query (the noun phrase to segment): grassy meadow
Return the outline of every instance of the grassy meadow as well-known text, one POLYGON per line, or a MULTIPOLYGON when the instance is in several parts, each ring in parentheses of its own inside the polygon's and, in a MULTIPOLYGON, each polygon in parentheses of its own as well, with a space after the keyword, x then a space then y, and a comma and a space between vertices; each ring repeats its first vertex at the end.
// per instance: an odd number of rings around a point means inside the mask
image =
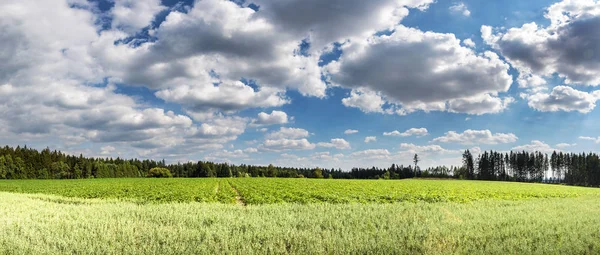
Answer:
POLYGON ((324 180, 251 178, 229 179, 108 179, 86 180, 30 180, 0 181, 0 254, 311 254, 581 254, 598 254, 600 249, 600 189, 555 185, 470 181, 418 180, 389 181, 379 180, 324 180))

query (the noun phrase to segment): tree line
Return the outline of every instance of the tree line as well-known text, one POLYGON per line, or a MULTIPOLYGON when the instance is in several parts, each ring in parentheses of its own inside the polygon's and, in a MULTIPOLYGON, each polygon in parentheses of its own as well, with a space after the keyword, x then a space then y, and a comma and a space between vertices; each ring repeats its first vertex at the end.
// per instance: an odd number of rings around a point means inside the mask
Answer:
POLYGON ((349 171, 337 169, 278 167, 273 165, 259 166, 242 164, 238 165, 205 161, 169 164, 164 161, 112 158, 98 158, 69 155, 56 150, 44 149, 40 151, 26 147, 6 147, 0 147, 0 179, 61 179, 147 177, 151 169, 158 167, 168 169, 173 177, 260 177, 305 178, 364 179, 401 179, 418 177, 423 178, 448 178, 530 182, 539 182, 562 183, 585 186, 600 186, 600 161, 598 155, 593 153, 572 153, 554 152, 550 155, 539 152, 509 152, 485 151, 475 158, 468 149, 463 154, 463 166, 441 166, 422 169, 418 166, 419 158, 416 154, 413 160, 414 165, 399 165, 393 164, 388 168, 353 168, 349 171))
POLYGON ((456 174, 467 179, 494 180, 528 182, 537 182, 564 183, 572 185, 585 186, 600 186, 600 159, 597 153, 572 153, 554 152, 549 155, 541 152, 504 152, 488 151, 481 153, 476 160, 468 149, 463 154, 463 165, 456 174))

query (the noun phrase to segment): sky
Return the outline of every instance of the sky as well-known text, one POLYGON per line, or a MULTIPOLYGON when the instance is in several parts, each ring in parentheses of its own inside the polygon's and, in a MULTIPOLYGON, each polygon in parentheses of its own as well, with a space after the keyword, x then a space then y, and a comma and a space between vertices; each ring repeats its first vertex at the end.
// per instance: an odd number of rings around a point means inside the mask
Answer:
POLYGON ((194 1, 162 0, 0 0, 0 144, 54 149, 85 156, 163 159, 170 163, 204 160, 221 162, 302 167, 350 168, 412 163, 413 154, 420 154, 420 166, 461 165, 461 154, 466 148, 477 154, 485 150, 600 152, 600 110, 595 108, 600 96, 600 6, 595 0, 530 1, 471 0, 457 1, 437 0, 198 0, 194 1))

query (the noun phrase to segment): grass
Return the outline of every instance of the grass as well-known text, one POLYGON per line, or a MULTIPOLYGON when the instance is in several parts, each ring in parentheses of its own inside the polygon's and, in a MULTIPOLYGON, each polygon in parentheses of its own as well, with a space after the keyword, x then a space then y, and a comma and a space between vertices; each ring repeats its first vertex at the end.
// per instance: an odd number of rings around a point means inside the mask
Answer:
POLYGON ((246 204, 304 203, 332 203, 336 204, 353 203, 382 203, 405 202, 468 202, 480 200, 515 200, 558 197, 575 197, 588 194, 600 194, 600 190, 587 188, 557 185, 499 182, 471 181, 425 180, 335 180, 258 178, 221 179, 99 179, 77 180, 8 180, 0 181, 0 191, 20 193, 33 193, 58 195, 67 197, 86 198, 118 199, 124 201, 160 203, 179 202, 206 202, 235 203, 237 193, 233 188, 237 190, 246 204))
POLYGON ((468 203, 441 202, 437 203, 351 204, 281 204, 240 206, 227 204, 184 203, 142 204, 111 200, 90 200, 43 195, 0 193, 0 254, 267 254, 436 254, 440 253, 479 254, 587 254, 600 253, 600 198, 593 196, 563 199, 557 198, 513 201, 491 200, 468 203))
POLYGON ((507 254, 599 254, 600 248, 600 189, 537 184, 467 181, 423 180, 394 181, 279 179, 255 178, 251 179, 146 179, 40 180, 0 181, 0 254, 507 254), (236 202, 237 190, 246 206, 236 202))

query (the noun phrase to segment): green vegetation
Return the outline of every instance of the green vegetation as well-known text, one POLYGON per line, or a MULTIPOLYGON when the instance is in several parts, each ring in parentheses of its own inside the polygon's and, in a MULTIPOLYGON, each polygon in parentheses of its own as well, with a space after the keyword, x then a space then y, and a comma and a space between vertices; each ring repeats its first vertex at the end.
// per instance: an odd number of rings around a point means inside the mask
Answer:
POLYGON ((579 154, 555 152, 549 155, 541 152, 498 152, 494 151, 484 152, 476 158, 467 149, 463 155, 463 167, 441 166, 422 169, 418 167, 419 157, 416 153, 413 158, 414 165, 405 166, 393 164, 388 168, 354 168, 349 171, 338 169, 278 167, 271 164, 267 166, 239 165, 199 161, 166 165, 166 161, 112 158, 87 158, 82 155, 77 156, 67 155, 59 151, 52 151, 45 149, 40 151, 25 147, 6 147, 0 147, 0 179, 74 179, 107 178, 166 177, 170 175, 174 177, 262 177, 336 179, 403 179, 419 177, 424 178, 445 178, 529 182, 562 183, 572 185, 600 187, 600 157, 594 153, 583 153, 579 154))
POLYGON ((250 178, 229 178, 163 179, 127 178, 123 179, 52 180, 8 180, 0 181, 0 191, 50 194, 68 197, 89 198, 108 198, 139 202, 211 202, 234 203, 238 192, 247 204, 300 203, 381 203, 406 202, 467 202, 490 199, 499 200, 517 200, 537 198, 574 197, 590 194, 600 195, 599 189, 559 185, 500 182, 414 179, 406 180, 342 180, 308 179, 250 178))
POLYGON ((351 180, 248 178, 171 178, 167 179, 139 178, 131 179, 43 180, 0 180, 0 254, 287 254, 422 254, 456 253, 504 254, 508 251, 519 254, 586 254, 600 253, 600 189, 557 185, 502 182, 444 180, 351 180))
POLYGON ((234 185, 246 202, 250 204, 295 203, 374 203, 415 202, 421 201, 428 202, 467 202, 490 199, 501 200, 517 200, 539 198, 562 197, 574 197, 587 194, 595 194, 600 195, 600 190, 587 188, 557 185, 504 182, 414 179, 404 180, 328 180, 306 179, 270 179, 253 178, 249 179, 232 179, 230 184, 234 185))
POLYGON ((169 169, 156 167, 157 168, 154 168, 150 169, 147 175, 147 177, 160 178, 169 178, 173 177, 169 169))
POLYGON ((68 180, 0 180, 0 191, 14 192, 19 193, 33 193, 59 195, 67 197, 88 198, 115 199, 140 203, 150 202, 154 203, 177 202, 210 202, 235 203, 235 194, 231 187, 227 179, 183 179, 126 178, 122 179, 90 179, 68 180))
POLYGON ((89 200, 43 195, 0 193, 0 254, 261 254, 437 254, 441 253, 484 254, 600 254, 600 216, 600 198, 593 196, 583 196, 576 198, 556 198, 512 201, 492 200, 463 203, 442 202, 438 203, 350 204, 279 204, 242 207, 238 205, 190 203, 144 204, 117 201, 89 200))

